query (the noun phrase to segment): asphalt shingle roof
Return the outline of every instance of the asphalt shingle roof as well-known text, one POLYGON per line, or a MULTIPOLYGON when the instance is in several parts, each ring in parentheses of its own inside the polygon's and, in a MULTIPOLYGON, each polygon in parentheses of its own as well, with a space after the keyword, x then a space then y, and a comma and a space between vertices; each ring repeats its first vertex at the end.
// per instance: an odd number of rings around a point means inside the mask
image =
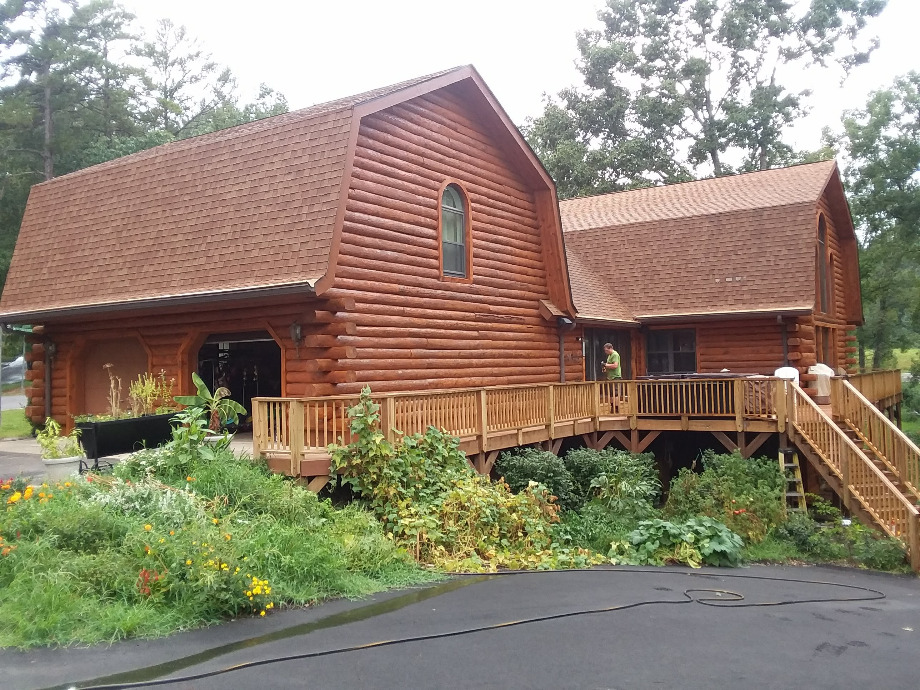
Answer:
POLYGON ((787 168, 562 201, 560 208, 576 308, 586 316, 617 321, 676 315, 811 309, 814 302, 814 228, 817 204, 837 166, 832 160, 787 168))
POLYGON ((289 285, 310 284, 326 273, 343 180, 354 107, 452 72, 448 70, 365 93, 147 150, 33 186, 0 304, 0 315, 40 312, 289 285))

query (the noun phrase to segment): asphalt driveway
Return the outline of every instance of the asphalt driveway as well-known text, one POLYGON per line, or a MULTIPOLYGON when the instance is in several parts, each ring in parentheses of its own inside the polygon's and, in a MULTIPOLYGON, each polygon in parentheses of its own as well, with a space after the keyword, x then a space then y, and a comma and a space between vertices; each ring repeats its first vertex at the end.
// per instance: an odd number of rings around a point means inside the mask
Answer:
POLYGON ((920 649, 920 579, 840 569, 756 566, 744 569, 621 569, 460 579, 427 589, 389 593, 360 602, 338 601, 305 610, 283 611, 264 620, 246 619, 161 640, 123 642, 111 646, 75 649, 0 652, 0 686, 12 688, 85 687, 172 678, 167 688, 636 688, 794 688, 917 688, 917 660, 920 649), (578 612, 613 609, 584 615, 578 612))

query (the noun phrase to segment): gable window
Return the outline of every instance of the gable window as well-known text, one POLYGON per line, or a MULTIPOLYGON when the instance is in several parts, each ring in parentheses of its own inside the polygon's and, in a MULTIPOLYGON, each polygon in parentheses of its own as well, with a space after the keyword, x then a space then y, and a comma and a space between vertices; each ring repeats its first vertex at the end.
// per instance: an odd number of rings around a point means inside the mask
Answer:
POLYGON ((817 274, 818 272, 818 305, 820 313, 830 313, 830 306, 831 302, 830 297, 828 261, 827 240, 827 229, 824 215, 820 215, 818 225, 817 274))
POLYGON ((682 329, 680 330, 658 330, 649 332, 647 338, 647 370, 649 374, 692 373, 696 371, 696 354, 695 329, 682 329))
POLYGON ((441 249, 441 269, 443 277, 456 278, 470 278, 470 247, 468 206, 464 193, 457 184, 448 184, 444 189, 441 196, 440 223, 441 249))

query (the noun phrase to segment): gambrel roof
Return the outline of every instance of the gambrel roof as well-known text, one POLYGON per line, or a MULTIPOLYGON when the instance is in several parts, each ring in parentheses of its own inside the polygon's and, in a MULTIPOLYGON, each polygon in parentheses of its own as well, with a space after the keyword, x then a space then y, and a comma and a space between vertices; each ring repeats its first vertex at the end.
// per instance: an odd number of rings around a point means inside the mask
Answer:
MULTIPOLYGON (((37 322, 49 317, 285 293, 317 294, 328 287, 334 277, 337 247, 350 179, 350 166, 361 117, 458 82, 467 82, 506 151, 527 180, 556 197, 554 184, 473 67, 463 66, 342 99, 143 151, 36 185, 31 192, 0 304, 0 320, 7 322, 37 322)), ((557 275, 565 276, 562 239, 556 212, 556 239, 557 275)), ((563 311, 574 312, 566 280, 555 295, 563 311)))
MULTIPOLYGON (((855 249, 855 236, 835 161, 824 162, 570 200, 559 203, 576 307, 583 321, 633 322, 756 313, 794 314, 812 312, 815 301, 815 238, 819 202, 826 196, 839 234, 855 249)), ((848 288, 856 293, 848 307, 850 321, 861 321, 857 274, 848 288)))

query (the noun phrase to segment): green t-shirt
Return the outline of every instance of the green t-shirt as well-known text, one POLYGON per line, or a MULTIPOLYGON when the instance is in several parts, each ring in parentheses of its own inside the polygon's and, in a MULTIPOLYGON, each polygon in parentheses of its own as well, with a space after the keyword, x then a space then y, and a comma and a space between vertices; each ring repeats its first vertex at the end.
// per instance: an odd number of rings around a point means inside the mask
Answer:
POLYGON ((618 352, 614 351, 608 355, 606 362, 608 364, 615 364, 615 367, 606 369, 606 378, 609 380, 618 379, 622 378, 622 374, 620 362, 620 356, 618 352))

